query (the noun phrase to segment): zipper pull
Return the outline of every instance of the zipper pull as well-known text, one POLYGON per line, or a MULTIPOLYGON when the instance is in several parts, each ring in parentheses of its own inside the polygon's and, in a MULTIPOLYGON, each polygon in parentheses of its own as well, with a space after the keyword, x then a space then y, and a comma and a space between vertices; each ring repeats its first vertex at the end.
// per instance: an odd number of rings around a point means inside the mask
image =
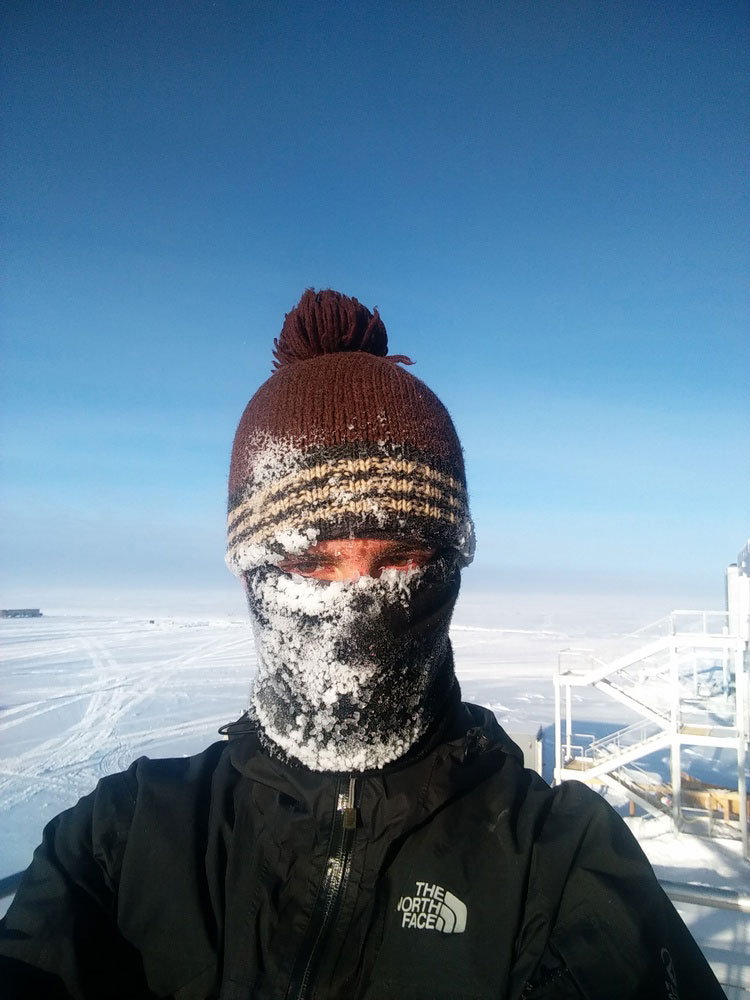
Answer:
POLYGON ((344 830, 352 830, 356 828, 357 822, 357 810, 355 806, 356 779, 350 775, 348 794, 340 796, 339 805, 339 809, 342 813, 342 824, 344 830))

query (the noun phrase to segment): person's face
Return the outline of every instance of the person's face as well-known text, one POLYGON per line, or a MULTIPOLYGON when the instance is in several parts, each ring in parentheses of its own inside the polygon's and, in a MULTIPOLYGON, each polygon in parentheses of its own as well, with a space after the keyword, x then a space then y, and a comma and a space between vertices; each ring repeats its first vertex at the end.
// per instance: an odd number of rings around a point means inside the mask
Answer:
POLYGON ((321 541, 303 552, 286 557, 278 566, 284 571, 323 581, 350 581, 366 576, 378 578, 385 569, 405 570, 422 567, 432 559, 436 552, 435 548, 426 548, 420 541, 405 539, 395 540, 366 538, 321 541))

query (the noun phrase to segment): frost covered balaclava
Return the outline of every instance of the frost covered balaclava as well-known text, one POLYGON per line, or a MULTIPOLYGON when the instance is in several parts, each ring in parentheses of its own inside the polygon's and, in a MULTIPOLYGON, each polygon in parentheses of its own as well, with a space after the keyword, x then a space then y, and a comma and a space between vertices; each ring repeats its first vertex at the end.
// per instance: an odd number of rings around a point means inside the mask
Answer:
POLYGON ((448 629, 459 586, 460 568, 472 560, 474 544, 461 447, 448 412, 428 388, 399 365, 408 358, 387 355, 387 334, 379 315, 338 292, 308 290, 287 318, 275 348, 275 371, 248 403, 235 436, 230 469, 227 564, 245 581, 259 664, 249 706, 267 747, 315 770, 356 771, 378 768, 403 756, 422 738, 447 705, 455 681, 448 629), (279 563, 323 540, 352 538, 407 539, 437 551, 436 557, 423 569, 387 570, 380 577, 341 582, 325 582, 284 572, 279 563))

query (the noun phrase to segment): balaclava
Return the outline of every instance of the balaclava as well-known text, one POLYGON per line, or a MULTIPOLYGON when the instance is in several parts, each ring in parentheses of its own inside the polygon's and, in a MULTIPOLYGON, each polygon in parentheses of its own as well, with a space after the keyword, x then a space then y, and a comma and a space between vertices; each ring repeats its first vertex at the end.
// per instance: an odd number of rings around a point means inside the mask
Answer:
POLYGON ((474 544, 461 447, 449 414, 429 388, 400 366, 410 359, 387 355, 387 333, 378 313, 335 291, 307 292, 287 317, 274 349, 275 371, 248 402, 234 438, 229 481, 227 564, 245 581, 259 667, 252 689, 250 711, 268 750, 319 771, 362 771, 380 767, 405 755, 427 732, 448 704, 455 682, 448 628, 459 587, 460 569, 471 561, 474 544), (409 539, 437 552, 427 566, 341 582, 325 582, 284 572, 279 563, 323 540, 354 538, 409 539))

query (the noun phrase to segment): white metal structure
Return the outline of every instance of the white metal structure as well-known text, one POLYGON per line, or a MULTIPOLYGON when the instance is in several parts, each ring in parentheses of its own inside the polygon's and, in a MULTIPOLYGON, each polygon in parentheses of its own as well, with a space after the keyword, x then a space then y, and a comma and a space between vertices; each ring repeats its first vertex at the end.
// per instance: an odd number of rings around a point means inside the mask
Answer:
POLYGON ((747 767, 750 732, 750 654, 750 542, 727 572, 727 612, 676 611, 629 637, 633 648, 606 662, 587 650, 565 650, 560 653, 555 683, 555 781, 573 779, 607 785, 622 792, 648 812, 660 815, 670 811, 675 829, 688 829, 691 821, 715 832, 742 837, 744 857, 749 860, 747 767), (639 722, 599 738, 574 735, 572 715, 573 689, 588 686, 598 689, 639 716, 639 722), (694 782, 682 789, 681 749, 687 745, 734 749, 737 759, 737 793, 694 782), (636 761, 659 749, 669 749, 671 774, 668 786, 643 770, 636 761), (717 809, 722 811, 721 821, 715 822, 717 809))

